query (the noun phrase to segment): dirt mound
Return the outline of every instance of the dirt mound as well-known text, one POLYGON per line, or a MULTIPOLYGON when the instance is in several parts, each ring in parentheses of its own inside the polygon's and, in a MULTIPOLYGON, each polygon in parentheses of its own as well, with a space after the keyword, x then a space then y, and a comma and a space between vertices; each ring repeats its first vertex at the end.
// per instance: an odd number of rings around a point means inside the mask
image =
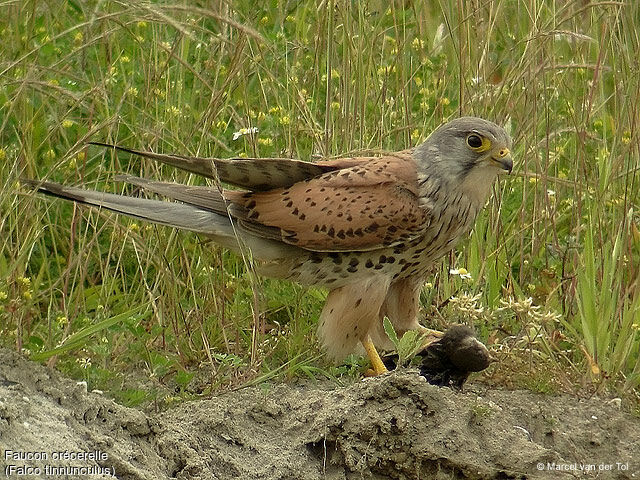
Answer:
POLYGON ((339 388, 333 383, 265 386, 249 388, 207 400, 189 402, 169 411, 151 415, 116 404, 98 393, 86 393, 86 387, 6 350, 0 350, 0 453, 3 473, 14 479, 31 467, 31 478, 109 478, 112 473, 120 479, 357 479, 410 478, 441 479, 575 478, 640 478, 640 420, 622 412, 617 401, 597 399, 585 400, 567 396, 544 396, 527 392, 490 390, 472 383, 464 394, 426 384, 414 371, 401 371, 339 388))

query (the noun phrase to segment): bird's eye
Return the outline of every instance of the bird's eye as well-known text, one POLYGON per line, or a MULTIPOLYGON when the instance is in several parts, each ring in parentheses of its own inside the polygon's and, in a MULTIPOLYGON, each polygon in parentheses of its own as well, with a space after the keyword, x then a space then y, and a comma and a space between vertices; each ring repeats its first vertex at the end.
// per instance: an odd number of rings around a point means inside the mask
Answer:
POLYGON ((481 148, 483 144, 483 140, 482 139, 479 135, 475 134, 469 134, 466 139, 468 146, 472 148, 473 149, 477 149, 481 148))

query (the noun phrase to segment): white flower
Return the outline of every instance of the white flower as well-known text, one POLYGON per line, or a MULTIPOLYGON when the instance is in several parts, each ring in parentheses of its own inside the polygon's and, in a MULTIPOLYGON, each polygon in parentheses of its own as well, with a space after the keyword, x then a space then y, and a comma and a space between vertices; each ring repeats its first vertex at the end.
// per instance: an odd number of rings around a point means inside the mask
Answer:
POLYGON ((461 279, 472 279, 471 275, 464 267, 457 269, 450 269, 449 273, 453 275, 459 275, 461 279))
POLYGON ((233 140, 237 140, 239 138, 244 135, 254 134, 258 132, 258 128, 256 127, 253 127, 249 128, 242 128, 238 131, 233 133, 233 140))
POLYGON ((92 365, 91 360, 90 358, 78 358, 77 357, 76 362, 80 364, 81 368, 86 369, 90 367, 92 365))

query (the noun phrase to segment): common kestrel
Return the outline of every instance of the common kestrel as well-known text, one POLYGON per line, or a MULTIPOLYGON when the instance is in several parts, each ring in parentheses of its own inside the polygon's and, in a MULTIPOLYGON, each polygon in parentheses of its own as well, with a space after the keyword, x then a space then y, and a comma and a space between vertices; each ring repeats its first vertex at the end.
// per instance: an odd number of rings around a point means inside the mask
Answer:
POLYGON ((178 168, 239 187, 244 190, 227 190, 212 186, 191 186, 149 180, 128 175, 117 178, 177 201, 171 202, 91 191, 44 181, 25 181, 41 192, 153 222, 204 234, 218 243, 235 251, 248 249, 262 274, 328 288, 329 293, 320 317, 319 336, 329 356, 338 360, 353 352, 360 342, 368 354, 375 375, 386 371, 374 345, 384 348, 392 347, 382 327, 382 319, 387 316, 399 334, 411 329, 427 330, 418 323, 419 294, 428 270, 434 262, 453 249, 457 242, 469 233, 498 173, 512 170, 511 141, 504 129, 482 118, 462 117, 441 125, 420 145, 412 149, 376 157, 344 158, 313 163, 281 158, 247 159, 213 159, 158 154, 103 144, 99 144, 160 161, 178 168))

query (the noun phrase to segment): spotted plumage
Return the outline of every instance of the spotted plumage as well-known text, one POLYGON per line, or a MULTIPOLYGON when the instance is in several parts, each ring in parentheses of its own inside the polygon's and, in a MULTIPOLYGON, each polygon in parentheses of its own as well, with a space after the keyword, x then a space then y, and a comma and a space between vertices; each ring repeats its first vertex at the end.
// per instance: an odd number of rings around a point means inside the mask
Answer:
POLYGON ((117 178, 179 202, 128 197, 67 187, 49 182, 25 181, 46 193, 158 223, 201 233, 234 250, 249 249, 263 274, 329 288, 329 294, 320 318, 319 335, 330 356, 338 359, 353 351, 359 342, 363 344, 378 374, 385 370, 372 344, 388 348, 388 340, 382 329, 382 317, 387 316, 399 332, 422 328, 417 320, 419 292, 432 263, 454 248, 458 240, 469 233, 479 211, 487 200, 492 182, 500 171, 511 170, 510 139, 503 129, 488 121, 472 117, 463 117, 442 125, 421 145, 413 149, 376 157, 357 157, 312 163, 286 159, 207 159, 174 155, 164 155, 101 144, 156 160, 242 188, 235 190, 152 181, 127 175, 117 178))

